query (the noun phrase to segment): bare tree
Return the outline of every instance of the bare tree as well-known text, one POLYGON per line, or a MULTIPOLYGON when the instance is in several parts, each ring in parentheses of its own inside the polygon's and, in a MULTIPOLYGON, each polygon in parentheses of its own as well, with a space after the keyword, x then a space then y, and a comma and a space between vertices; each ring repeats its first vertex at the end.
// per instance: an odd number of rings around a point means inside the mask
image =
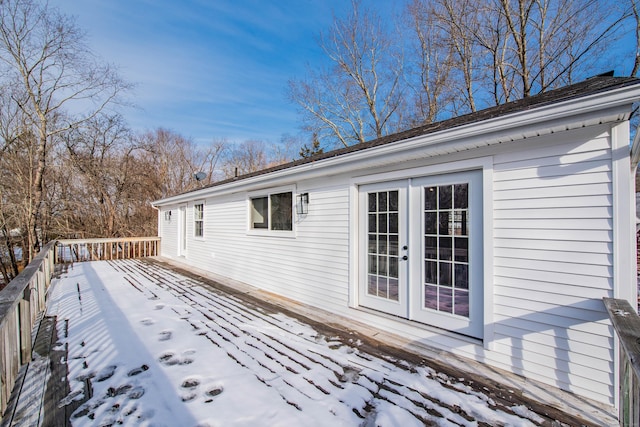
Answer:
POLYGON ((241 143, 228 143, 223 156, 221 167, 226 177, 229 178, 263 170, 271 165, 271 161, 269 158, 268 148, 266 142, 255 140, 248 140, 241 143))
POLYGON ((34 172, 28 187, 29 212, 26 227, 28 231, 28 255, 30 260, 39 247, 38 231, 40 226, 44 189, 43 179, 47 168, 47 155, 54 136, 93 117, 116 99, 117 95, 127 87, 110 66, 99 63, 84 44, 84 36, 71 19, 61 14, 56 10, 33 0, 3 0, 0 9, 0 69, 6 85, 12 86, 13 100, 25 118, 25 124, 32 128, 35 139, 33 156, 34 172))
POLYGON ((226 146, 226 140, 215 140, 207 146, 198 145, 191 140, 170 130, 159 128, 153 131, 148 132, 138 137, 140 144, 144 149, 143 159, 148 162, 153 173, 154 185, 159 191, 157 198, 166 197, 194 189, 200 186, 207 185, 223 177, 223 173, 219 169, 220 159, 226 146), (206 175, 204 179, 197 181, 194 177, 197 172, 202 172, 206 175))
POLYGON ((635 46, 633 58, 633 65, 632 70, 630 74, 632 76, 636 76, 640 70, 640 13, 638 9, 638 0, 630 0, 631 8, 631 14, 633 18, 634 28, 634 36, 635 46))
POLYGON ((320 45, 331 62, 331 67, 318 71, 310 71, 307 80, 291 81, 289 85, 290 99, 300 106, 308 130, 322 139, 329 139, 343 146, 362 142, 369 138, 381 136, 398 129, 403 119, 401 115, 403 101, 402 84, 402 51, 387 30, 380 17, 372 11, 366 9, 357 1, 353 1, 351 15, 343 19, 335 18, 331 30, 320 35, 320 45))

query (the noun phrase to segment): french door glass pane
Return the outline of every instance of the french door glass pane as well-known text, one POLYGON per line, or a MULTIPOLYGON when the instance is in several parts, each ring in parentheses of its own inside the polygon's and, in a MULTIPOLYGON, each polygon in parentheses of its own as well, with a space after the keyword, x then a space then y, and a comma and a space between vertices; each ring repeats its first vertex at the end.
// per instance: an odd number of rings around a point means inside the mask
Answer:
POLYGON ((373 192, 367 194, 368 210, 367 220, 368 240, 368 248, 367 265, 368 279, 367 294, 391 300, 398 301, 398 273, 399 239, 398 232, 399 228, 398 205, 398 190, 373 192))
POLYGON ((469 186, 468 183, 423 187, 424 207, 423 215, 424 233, 424 299, 423 308, 469 317, 469 244, 468 240, 469 232, 469 186))

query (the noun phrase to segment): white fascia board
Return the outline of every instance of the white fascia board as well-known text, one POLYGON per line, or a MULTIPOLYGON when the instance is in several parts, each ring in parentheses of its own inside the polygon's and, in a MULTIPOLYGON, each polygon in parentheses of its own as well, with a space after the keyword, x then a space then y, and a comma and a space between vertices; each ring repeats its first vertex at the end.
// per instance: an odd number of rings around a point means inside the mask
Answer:
POLYGON ((385 163, 401 161, 407 158, 428 157, 523 139, 529 133, 544 129, 551 130, 540 134, 614 121, 627 119, 632 103, 640 99, 640 83, 633 85, 564 101, 547 104, 493 118, 382 145, 256 176, 167 198, 153 202, 152 206, 163 206, 216 195, 220 195, 283 184, 292 181, 292 177, 305 179, 336 174, 353 170, 353 163, 362 162, 362 167, 370 167, 369 162, 374 163, 382 158, 385 163))
POLYGON ((640 125, 635 130, 635 135, 632 143, 631 150, 631 168, 633 172, 640 162, 640 125))

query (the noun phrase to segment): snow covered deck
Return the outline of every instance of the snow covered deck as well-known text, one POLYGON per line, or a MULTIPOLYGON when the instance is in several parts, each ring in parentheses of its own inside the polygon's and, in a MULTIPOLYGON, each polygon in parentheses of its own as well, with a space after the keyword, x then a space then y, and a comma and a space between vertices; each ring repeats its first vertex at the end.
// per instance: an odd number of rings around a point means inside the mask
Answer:
POLYGON ((242 425, 367 426, 476 425, 551 425, 555 419, 570 425, 608 425, 616 421, 598 408, 567 399, 560 410, 527 400, 521 391, 491 381, 455 375, 455 366, 446 371, 411 353, 384 347, 353 331, 337 330, 261 300, 252 292, 228 289, 205 278, 181 272, 153 259, 84 262, 72 264, 52 285, 41 332, 49 328, 54 344, 50 352, 37 353, 30 365, 15 412, 14 423, 25 425, 55 425, 47 408, 65 409, 71 425, 232 426, 242 425), (48 379, 45 390, 32 375, 46 370, 48 379), (68 382, 55 378, 61 365, 68 382), (41 405, 38 400, 44 395, 50 400, 41 405))

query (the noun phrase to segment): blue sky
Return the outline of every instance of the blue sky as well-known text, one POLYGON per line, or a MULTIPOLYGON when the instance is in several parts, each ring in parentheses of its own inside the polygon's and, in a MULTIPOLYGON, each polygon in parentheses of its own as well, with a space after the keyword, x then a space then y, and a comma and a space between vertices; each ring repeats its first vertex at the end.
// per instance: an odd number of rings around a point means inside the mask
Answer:
MULTIPOLYGON (((121 75, 136 86, 132 96, 137 108, 125 111, 126 118, 134 130, 143 131, 163 127, 173 130, 200 143, 207 144, 217 137, 239 142, 252 138, 277 144, 284 133, 294 134, 298 133, 298 119, 295 106, 285 99, 288 79, 304 76, 305 64, 319 65, 324 59, 317 44, 317 36, 331 24, 333 11, 339 15, 350 8, 350 0, 121 0, 50 0, 49 5, 76 17, 78 26, 87 32, 89 46, 104 60, 119 67, 121 75)), ((401 0, 389 1, 399 10, 401 0)))

